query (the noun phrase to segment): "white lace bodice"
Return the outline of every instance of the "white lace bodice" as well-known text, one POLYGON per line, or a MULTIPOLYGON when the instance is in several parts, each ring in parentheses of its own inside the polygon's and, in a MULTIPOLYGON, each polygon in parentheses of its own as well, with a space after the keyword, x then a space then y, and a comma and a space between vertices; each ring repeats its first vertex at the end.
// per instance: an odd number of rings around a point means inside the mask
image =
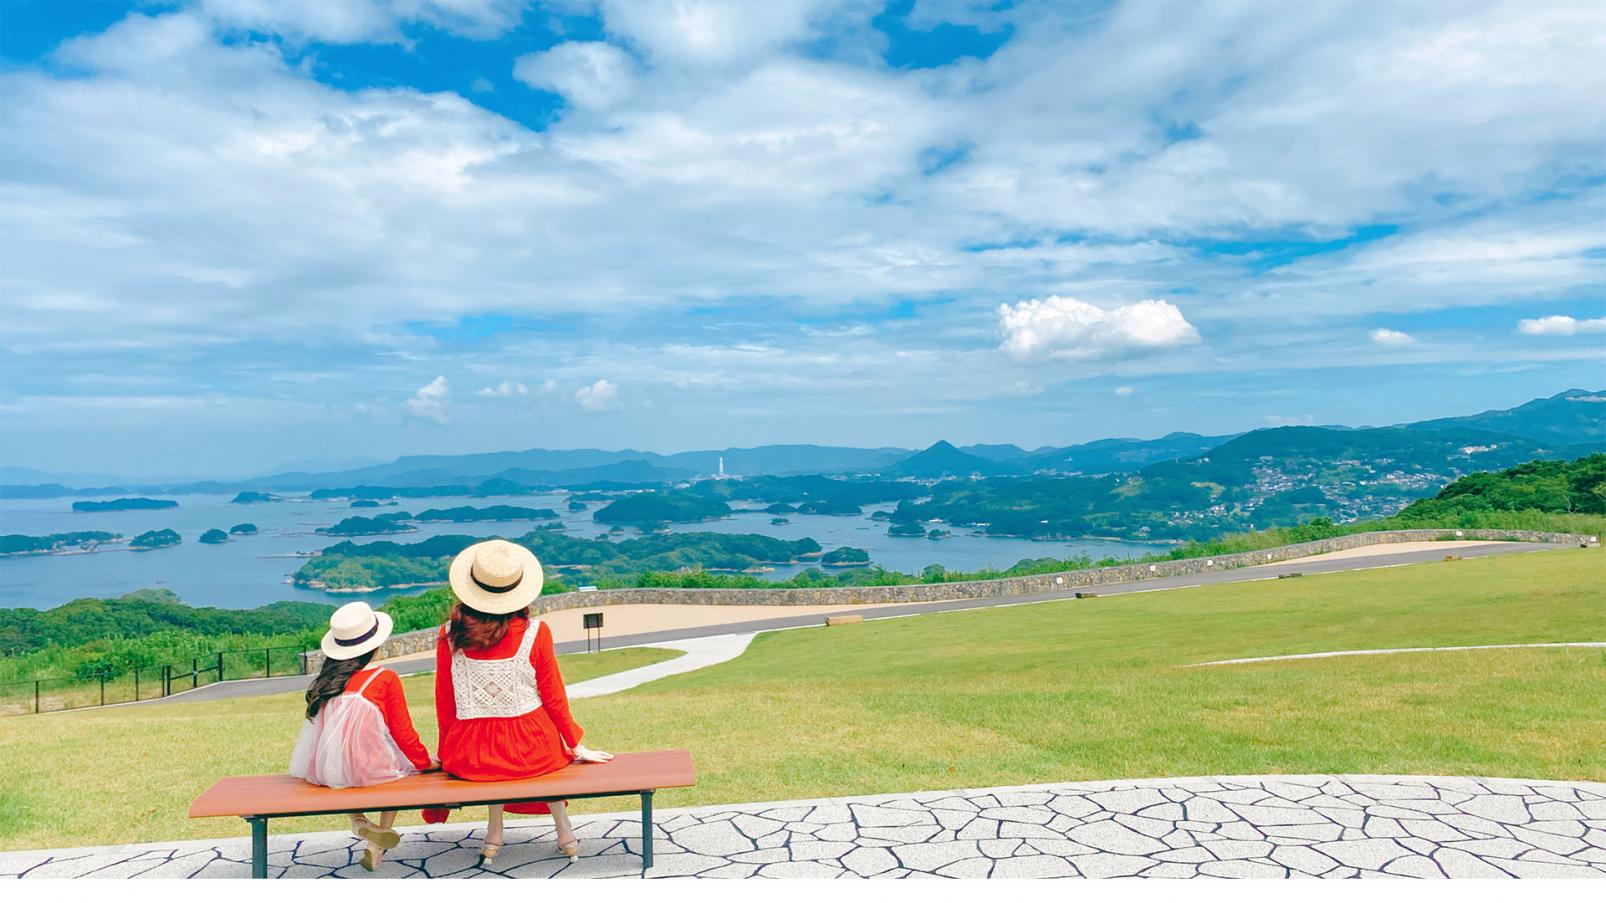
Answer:
POLYGON ((453 649, 452 676, 457 719, 516 717, 533 711, 542 705, 530 656, 540 624, 532 619, 528 624, 523 638, 513 657, 502 659, 471 659, 460 649, 453 649))

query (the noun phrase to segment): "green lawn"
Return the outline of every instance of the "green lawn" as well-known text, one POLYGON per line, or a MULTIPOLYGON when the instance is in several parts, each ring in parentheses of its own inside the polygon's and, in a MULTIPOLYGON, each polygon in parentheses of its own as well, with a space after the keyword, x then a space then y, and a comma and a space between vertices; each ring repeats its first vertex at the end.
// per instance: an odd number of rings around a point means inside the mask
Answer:
MULTIPOLYGON (((1474 774, 1606 781, 1606 655, 1600 650, 1518 650, 1346 658, 1193 669, 1180 665, 1216 659, 1359 648, 1606 640, 1606 551, 1591 549, 1546 552, 918 617, 761 635, 739 660, 574 705, 591 746, 615 750, 688 746, 699 764, 699 786, 660 794, 661 807, 956 787, 1167 775, 1322 772, 1474 774)), ((261 699, 3 720, 0 728, 28 726, 0 738, 0 773, 6 774, 0 847, 23 847, 241 833, 239 822, 188 823, 182 814, 192 795, 218 775, 282 769, 295 731, 293 700, 261 699)), ((335 819, 275 827, 335 829, 335 819)), ((605 800, 584 803, 583 812, 627 805, 605 800)), ((409 690, 427 713, 427 689, 409 690)))

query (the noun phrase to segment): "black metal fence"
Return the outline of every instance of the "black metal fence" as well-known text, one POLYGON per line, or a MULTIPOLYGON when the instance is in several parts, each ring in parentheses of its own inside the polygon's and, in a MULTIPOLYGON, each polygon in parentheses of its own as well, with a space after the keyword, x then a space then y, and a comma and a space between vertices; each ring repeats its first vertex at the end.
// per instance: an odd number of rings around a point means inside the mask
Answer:
POLYGON ((221 681, 307 674, 307 661, 301 647, 273 647, 260 649, 224 651, 167 664, 132 670, 119 674, 91 678, 73 677, 48 678, 0 683, 0 715, 28 714, 118 704, 167 697, 221 681))

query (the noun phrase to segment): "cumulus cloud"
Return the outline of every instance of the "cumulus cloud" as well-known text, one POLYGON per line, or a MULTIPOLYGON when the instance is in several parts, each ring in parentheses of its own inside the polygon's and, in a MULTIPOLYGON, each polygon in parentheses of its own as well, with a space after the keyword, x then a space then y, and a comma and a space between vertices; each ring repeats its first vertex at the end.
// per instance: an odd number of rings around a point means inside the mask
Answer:
POLYGON ((525 384, 516 382, 504 381, 497 386, 481 388, 475 391, 475 395, 481 397, 501 398, 527 395, 529 391, 525 384))
POLYGON ((1415 340, 1410 334, 1404 332, 1386 328, 1374 328, 1369 333, 1370 339, 1373 343, 1386 346, 1404 346, 1414 344, 1415 340))
POLYGON ((617 409, 619 405, 617 385, 606 379, 598 379, 593 384, 577 389, 574 396, 581 409, 588 412, 598 412, 617 409))
POLYGON ((830 8, 828 0, 766 0, 761 4, 742 0, 666 0, 662 2, 642 2, 638 0, 603 0, 602 9, 608 31, 625 39, 660 61, 691 66, 718 66, 756 57, 778 46, 801 39, 809 33, 810 20, 830 8))
POLYGON ((1606 317, 1580 320, 1570 316, 1554 315, 1533 319, 1522 319, 1518 325, 1518 332, 1524 335, 1537 336, 1572 336, 1582 334, 1606 333, 1606 317))
POLYGON ((222 26, 276 34, 292 39, 339 43, 376 42, 405 43, 399 25, 418 21, 469 38, 490 39, 516 26, 522 16, 523 0, 201 0, 199 10, 222 26))
POLYGON ((417 390, 414 395, 403 403, 404 409, 412 416, 435 421, 444 424, 448 419, 446 404, 450 393, 447 379, 443 376, 437 376, 434 380, 417 390))
POLYGON ((564 42, 544 51, 521 56, 515 63, 514 78, 534 88, 549 90, 562 95, 573 104, 583 107, 607 107, 626 97, 631 92, 634 79, 634 64, 627 53, 612 44, 598 41, 564 42))
POLYGON ((1081 359, 1120 356, 1154 351, 1199 342, 1199 334, 1177 307, 1161 299, 1103 308, 1075 298, 1056 296, 1000 305, 997 312, 1003 337, 1000 348, 1020 361, 1040 358, 1081 359))

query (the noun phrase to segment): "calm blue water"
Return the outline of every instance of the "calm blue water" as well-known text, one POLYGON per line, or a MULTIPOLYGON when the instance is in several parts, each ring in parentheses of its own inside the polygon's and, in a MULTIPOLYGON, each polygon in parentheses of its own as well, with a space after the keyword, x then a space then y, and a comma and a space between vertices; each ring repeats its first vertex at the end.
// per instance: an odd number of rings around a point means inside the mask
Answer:
MULTIPOLYGON (((84 513, 71 512, 71 499, 0 500, 0 533, 44 534, 92 530, 119 532, 127 539, 147 530, 173 528, 184 537, 181 546, 145 552, 118 550, 76 555, 0 558, 0 607, 48 608, 84 596, 108 597, 143 588, 169 588, 190 604, 242 609, 284 599, 325 602, 387 597, 397 591, 361 596, 297 588, 288 582, 304 556, 341 541, 313 532, 348 516, 471 505, 508 504, 557 510, 573 535, 598 536, 606 530, 591 519, 591 512, 605 503, 592 503, 587 511, 568 514, 566 494, 509 499, 449 498, 406 500, 397 508, 351 509, 349 503, 300 500, 246 505, 230 504, 232 496, 188 495, 173 497, 181 507, 167 510, 84 513), (199 544, 198 537, 209 528, 225 529, 240 522, 256 523, 261 533, 216 546, 199 544)), ((1009 566, 1023 558, 1090 556, 1133 557, 1166 548, 1162 545, 1108 541, 1046 542, 972 536, 961 530, 943 541, 888 537, 886 523, 870 521, 870 508, 860 518, 789 514, 790 524, 770 525, 770 514, 754 510, 709 523, 673 526, 679 532, 761 533, 787 539, 811 537, 828 550, 845 545, 868 549, 872 561, 894 570, 916 573, 933 562, 959 570, 1009 566)), ((386 537, 360 537, 358 543, 384 538, 406 543, 440 534, 519 536, 540 522, 421 525, 417 531, 386 537)), ((777 567, 769 576, 781 579, 805 566, 777 567)))

